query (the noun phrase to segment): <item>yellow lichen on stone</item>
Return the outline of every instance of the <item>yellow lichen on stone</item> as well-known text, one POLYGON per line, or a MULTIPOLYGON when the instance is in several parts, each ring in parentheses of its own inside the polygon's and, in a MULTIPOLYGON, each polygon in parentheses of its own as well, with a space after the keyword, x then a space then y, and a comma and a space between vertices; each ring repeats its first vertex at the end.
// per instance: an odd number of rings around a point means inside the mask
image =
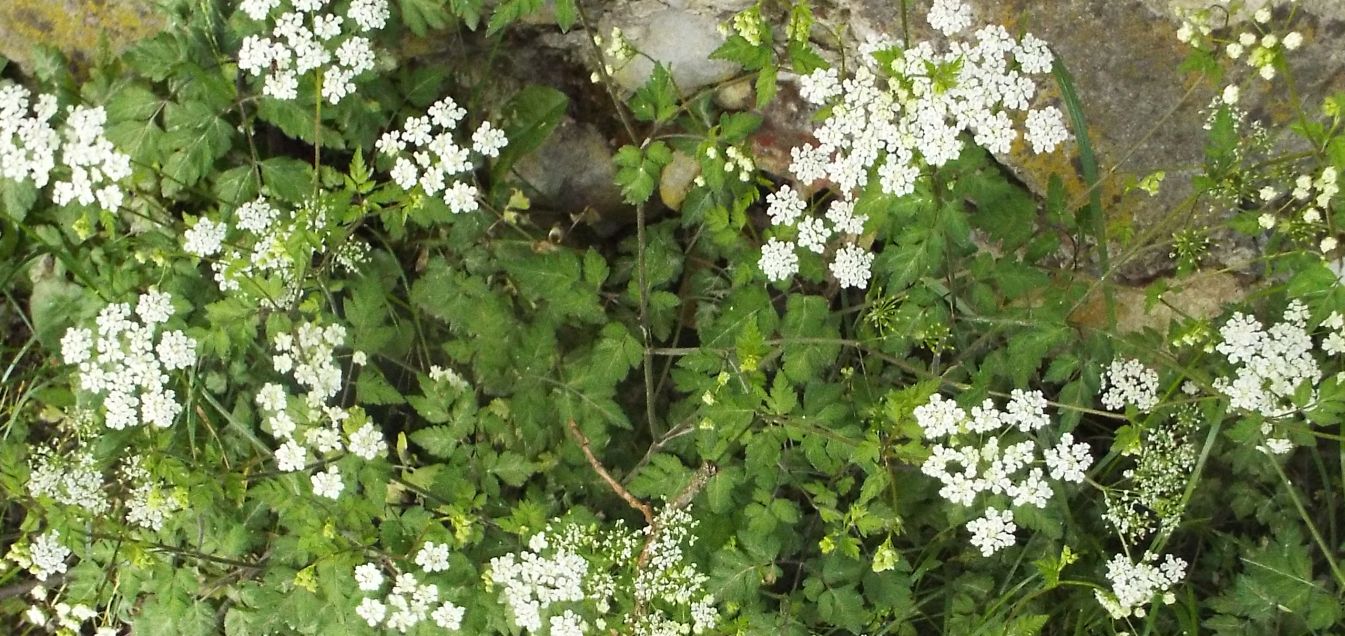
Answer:
POLYGON ((22 65, 28 65, 34 45, 53 46, 77 61, 88 59, 96 52, 103 37, 114 51, 122 50, 134 42, 157 33, 162 24, 152 11, 150 0, 6 0, 0 3, 0 54, 22 65))

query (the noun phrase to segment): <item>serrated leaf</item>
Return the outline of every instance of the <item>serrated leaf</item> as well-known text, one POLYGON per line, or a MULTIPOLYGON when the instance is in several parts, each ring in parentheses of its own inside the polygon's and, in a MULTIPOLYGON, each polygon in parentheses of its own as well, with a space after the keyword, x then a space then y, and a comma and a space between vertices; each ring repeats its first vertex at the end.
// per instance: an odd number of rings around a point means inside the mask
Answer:
POLYGON ((214 191, 221 202, 230 206, 238 206, 256 198, 258 194, 256 174, 251 166, 239 166, 220 173, 216 180, 214 191))
POLYGON ((721 46, 711 53, 710 59, 718 59, 737 63, 749 70, 759 70, 768 64, 772 56, 770 46, 752 44, 737 34, 729 36, 721 46))
POLYGON ((287 157, 274 157, 261 162, 260 166, 263 181, 270 195, 283 201, 297 204, 303 202, 313 192, 314 183, 310 163, 287 157))
POLYGON ((442 0, 399 0, 403 22, 417 37, 425 37, 430 30, 439 30, 447 27, 449 17, 442 0))
POLYGON ((525 16, 537 11, 542 5, 542 0, 503 0, 496 8, 489 21, 487 29, 487 35, 492 35, 525 16))
POLYGON ((719 121, 720 134, 725 142, 732 143, 738 143, 746 140, 749 135, 754 132, 761 126, 763 119, 761 115, 751 112, 723 113, 719 121))
POLYGON ((410 439, 427 452, 436 457, 443 458, 450 458, 460 442, 458 433, 448 426, 433 426, 415 431, 410 434, 410 439))
POLYGON ((557 24, 561 31, 566 32, 574 25, 578 18, 577 0, 555 0, 554 5, 554 11, 557 24))
POLYGON ((516 487, 522 486, 536 471, 536 466, 521 454, 507 450, 496 457, 494 463, 489 470, 507 484, 516 487))
POLYGON ((786 312, 780 328, 781 339, 784 343, 783 370, 795 384, 802 385, 816 378, 823 368, 831 364, 839 353, 840 347, 836 344, 820 344, 798 341, 822 341, 839 338, 837 327, 831 319, 827 299, 817 296, 803 296, 795 295, 788 298, 786 312))
POLYGON ((672 161, 672 151, 661 141, 652 143, 643 153, 638 147, 628 145, 621 148, 614 159, 617 168, 616 183, 621 188, 623 196, 627 203, 635 205, 645 202, 651 197, 659 178, 662 168, 672 161))
POLYGON ((637 120, 651 122, 663 122, 671 119, 677 113, 677 91, 671 75, 666 67, 661 63, 656 63, 647 81, 635 92, 629 103, 632 114, 637 120))
POLYGON ((356 386, 356 398, 359 403, 380 405, 399 404, 404 403, 405 399, 399 391, 389 383, 380 370, 372 366, 366 366, 360 371, 356 386))

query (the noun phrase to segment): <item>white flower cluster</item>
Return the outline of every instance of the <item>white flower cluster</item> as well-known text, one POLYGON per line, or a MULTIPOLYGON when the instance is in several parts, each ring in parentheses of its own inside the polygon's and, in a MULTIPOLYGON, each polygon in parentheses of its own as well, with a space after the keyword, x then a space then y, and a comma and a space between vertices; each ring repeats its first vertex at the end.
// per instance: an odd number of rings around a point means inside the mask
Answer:
MULTIPOLYGON (((1235 366, 1232 378, 1216 378, 1213 387, 1227 397, 1234 408, 1258 413, 1269 419, 1283 418, 1297 411, 1292 399, 1297 388, 1306 383, 1314 386, 1323 375, 1312 353, 1314 344, 1306 328, 1307 310, 1300 302, 1293 300, 1285 310, 1284 320, 1266 329, 1253 317, 1236 312, 1220 330, 1222 340, 1214 349, 1235 366)), ((1286 451, 1291 447, 1284 439, 1272 438, 1267 442, 1271 448, 1286 451)), ((1262 431, 1269 435, 1274 434, 1269 420, 1262 431)))
POLYGON ((529 633, 541 633, 545 624, 551 634, 586 634, 589 626, 581 614, 594 617, 593 628, 606 632, 610 618, 613 624, 625 625, 624 633, 645 636, 700 634, 711 630, 719 620, 713 597, 705 591, 706 577, 687 559, 683 548, 694 543, 696 522, 687 510, 668 507, 658 514, 653 525, 641 531, 632 531, 619 524, 613 529, 554 522, 529 540, 529 550, 492 559, 487 579, 501 587, 515 625, 529 633), (619 598, 632 598, 645 610, 638 615, 614 615, 613 602, 619 598), (689 613, 692 621, 689 625, 674 618, 689 613), (556 605, 569 606, 562 612, 556 605))
POLYGON ((86 206, 96 205, 108 212, 116 211, 124 200, 124 192, 119 183, 131 174, 130 157, 116 150, 103 134, 107 113, 100 107, 75 107, 70 109, 61 132, 57 133, 51 122, 58 111, 57 98, 48 94, 39 95, 30 108, 30 92, 23 87, 13 84, 0 87, 0 178, 21 182, 30 181, 39 189, 49 184, 59 154, 69 176, 54 182, 52 196, 55 204, 61 206, 77 203, 86 206))
MULTIPOLYGON (((82 634, 85 624, 99 617, 98 611, 82 603, 71 605, 64 601, 52 599, 55 603, 31 604, 23 615, 24 619, 33 625, 48 632, 62 635, 71 634, 82 634)), ((112 625, 105 625, 93 629, 94 636, 116 636, 120 631, 112 625)), ((47 588, 38 585, 30 593, 36 602, 47 602, 47 588)))
MULTIPOLYGON (((606 595, 590 597, 590 593, 615 589, 615 583, 606 572, 596 571, 590 576, 588 560, 575 551, 595 544, 594 530, 570 524, 560 529, 550 527, 534 536, 529 543, 530 550, 515 554, 511 553, 491 559, 488 576, 491 583, 500 586, 514 622, 519 628, 534 633, 540 632, 543 624, 542 616, 551 605, 561 603, 580 603, 590 599, 597 602, 601 612, 610 608, 610 601, 606 595)), ((631 535, 627 540, 605 546, 619 562, 630 562, 639 546, 631 535)))
MULTIPOLYGON (((721 153, 717 145, 707 145, 705 152, 705 158, 712 167, 707 169, 720 171, 727 177, 733 177, 735 174, 740 182, 747 183, 756 169, 756 164, 749 151, 742 150, 737 146, 729 145, 721 153)), ((694 186, 703 187, 708 183, 705 177, 705 167, 693 180, 694 186)))
POLYGON ((387 131, 376 144, 379 153, 395 159, 390 177, 404 190, 411 191, 419 185, 426 195, 441 198, 454 214, 478 210, 477 188, 463 178, 473 169, 472 153, 482 157, 497 157, 507 143, 504 132, 485 121, 472 134, 471 147, 457 145, 453 135, 467 112, 447 97, 429 107, 426 116, 410 117, 405 121, 402 130, 387 131))
POLYGON ((803 249, 822 255, 833 236, 844 244, 835 252, 829 269, 843 287, 866 287, 874 255, 856 243, 867 219, 853 212, 854 197, 874 182, 888 195, 903 196, 912 193, 925 168, 942 166, 959 155, 963 147, 962 133, 969 132, 976 143, 995 153, 1008 153, 1018 135, 1012 114, 1024 112, 1024 137, 1036 153, 1052 151, 1068 137, 1061 111, 1054 107, 1031 109, 1038 88, 1031 76, 1049 73, 1055 61, 1045 42, 1029 34, 1015 40, 1003 26, 983 26, 971 39, 959 36, 971 26, 971 10, 960 0, 938 0, 928 15, 932 27, 952 38, 942 51, 927 41, 903 48, 888 40, 867 43, 852 75, 843 79, 835 69, 819 69, 799 80, 800 93, 808 102, 831 109, 813 134, 819 142, 792 148, 791 174, 806 186, 825 179, 841 196, 827 208, 825 219, 806 214, 806 206, 796 192, 784 189, 770 200, 772 222, 779 234, 765 245, 759 265, 770 280, 785 280, 798 272, 796 250, 803 249))
POLYGON ((1184 578, 1188 565, 1183 559, 1168 554, 1160 564, 1156 555, 1147 552, 1141 562, 1133 562, 1127 555, 1117 554, 1108 562, 1107 577, 1111 584, 1110 591, 1095 590, 1096 599, 1112 617, 1117 620, 1133 616, 1142 619, 1146 613, 1145 606, 1161 594, 1164 604, 1175 603, 1175 595, 1168 590, 1184 578))
POLYGON ((66 561, 72 553, 60 540, 60 532, 53 529, 39 536, 30 544, 27 555, 28 563, 25 567, 40 581, 45 581, 51 576, 64 573, 67 569, 66 561))
MULTIPOLYGON (((305 470, 310 460, 310 449, 319 457, 328 458, 344 450, 368 461, 386 453, 387 447, 381 431, 359 407, 348 409, 330 404, 342 387, 342 372, 334 357, 335 349, 344 344, 347 329, 337 324, 322 327, 306 321, 298 326, 296 335, 280 333, 273 338, 272 366, 276 372, 292 376, 295 382, 305 389, 303 399, 293 400, 281 384, 266 383, 256 395, 256 402, 272 435, 280 444, 275 453, 277 468, 285 473, 305 470)), ((336 500, 345 488, 339 468, 329 464, 324 471, 310 475, 315 495, 336 500)))
MULTIPOLYGON (((644 566, 639 569, 633 583, 634 595, 639 603, 652 603, 660 601, 670 607, 689 607, 693 618, 692 633, 700 634, 717 624, 718 614, 714 607, 713 597, 706 593, 707 577, 688 561, 683 548, 695 545, 696 537, 693 533, 698 524, 687 509, 667 507, 656 518, 653 527, 645 527, 646 545, 643 549, 644 566)), ((668 632, 636 629, 637 634, 671 633, 684 634, 685 630, 668 632)), ((664 615, 665 622, 673 622, 664 615)))
MULTIPOLYGON (((937 441, 921 468, 923 473, 942 482, 940 496, 952 503, 971 508, 981 494, 1008 506, 1044 508, 1054 493, 1049 480, 1081 483, 1093 461, 1087 444, 1075 442, 1072 433, 1064 433, 1056 445, 1042 449, 1033 435, 1050 424, 1050 417, 1045 413, 1046 401, 1040 392, 1014 390, 1006 407, 1000 411, 989 398, 969 413, 953 402, 936 393, 923 405, 915 409, 914 415, 928 440, 937 441)), ((1015 528, 1012 511, 1003 505, 987 505, 984 516, 969 523, 973 544, 986 556, 1013 545, 1015 528)))
POLYGON ((265 35, 250 35, 243 40, 238 57, 239 69, 255 77, 264 75, 263 94, 281 100, 297 99, 300 79, 314 71, 323 99, 334 105, 355 91, 354 79, 374 68, 376 58, 371 41, 364 34, 383 28, 390 14, 386 0, 352 0, 344 16, 333 13, 330 0, 243 0, 239 9, 252 20, 263 22, 269 30, 265 35))
POLYGON ((1196 463, 1197 449, 1190 437, 1201 417, 1198 407, 1187 405, 1177 411, 1175 422, 1166 422, 1145 428, 1137 445, 1133 448, 1123 450, 1123 455, 1134 456, 1134 467, 1124 470, 1123 477, 1130 482, 1130 489, 1106 491, 1106 511, 1102 516, 1124 539, 1133 544, 1155 532, 1168 533, 1180 522, 1183 509, 1183 494, 1196 463))
POLYGON ((121 476, 124 483, 133 484, 126 497, 126 522, 156 532, 162 529, 164 521, 173 513, 183 508, 183 503, 176 493, 167 491, 163 484, 152 477, 148 469, 143 466, 143 459, 139 456, 134 456, 121 467, 121 476))
POLYGON ((169 294, 151 291, 140 296, 135 309, 139 321, 131 319, 132 309, 126 302, 105 306, 96 317, 96 330, 79 327, 68 328, 61 341, 62 356, 66 364, 77 365, 78 388, 102 399, 101 405, 105 426, 118 430, 143 423, 162 428, 170 426, 182 410, 175 391, 168 388, 170 372, 187 369, 196 364, 196 342, 179 330, 164 330, 155 344, 155 332, 172 317, 173 311, 169 294))
POLYGON ((1149 412, 1159 403, 1157 394, 1159 379, 1158 373, 1134 359, 1116 358, 1109 366, 1102 378, 1102 404, 1107 408, 1113 410, 1122 410, 1128 405, 1134 405, 1140 412, 1149 412))
MULTIPOLYGON (((428 619, 441 629, 452 631, 460 631, 465 609, 448 600, 441 600, 438 585, 431 583, 422 583, 413 573, 405 572, 396 575, 390 592, 382 598, 364 597, 356 608, 356 614, 371 627, 382 627, 405 634, 428 619)), ((355 568, 355 579, 360 590, 367 592, 379 592, 384 585, 385 577, 377 564, 367 563, 355 568)), ((441 545, 432 549, 432 544, 425 544, 415 560, 420 564, 428 549, 436 555, 430 559, 436 566, 440 562, 438 549, 443 551, 443 567, 422 567, 427 574, 447 569, 447 545, 441 545)))
POLYGON ((1264 80, 1272 80, 1277 76, 1276 62, 1282 62, 1285 52, 1297 50, 1304 42, 1301 32, 1292 31, 1281 37, 1269 28, 1273 15, 1269 7, 1262 7, 1251 14, 1252 21, 1248 29, 1234 37, 1214 36, 1215 29, 1230 22, 1229 7, 1213 5, 1204 8, 1187 10, 1176 9, 1182 22, 1176 33, 1177 39, 1193 47, 1210 50, 1222 49, 1223 54, 1232 60, 1242 60, 1264 80))
POLYGON ((32 497, 49 497, 61 505, 79 507, 92 516, 103 515, 111 506, 104 490, 104 482, 102 474, 95 462, 92 453, 82 449, 61 457, 55 448, 42 448, 30 460, 30 474, 26 489, 32 497))
POLYGON ((282 211, 263 197, 238 207, 232 214, 236 230, 227 247, 225 243, 230 233, 229 223, 202 217, 184 233, 183 249, 189 254, 203 258, 220 255, 211 265, 220 289, 227 292, 241 292, 257 298, 264 307, 275 309, 285 309, 296 301, 301 291, 298 276, 319 252, 328 251, 328 243, 340 241, 338 246, 330 251, 334 263, 349 272, 357 272, 359 265, 367 261, 368 245, 356 237, 347 237, 337 228, 330 227, 324 206, 311 203, 292 211, 282 211))
POLYGON ((444 382, 457 391, 462 392, 471 390, 470 384, 456 371, 451 368, 447 368, 432 364, 427 374, 431 381, 436 382, 444 382))

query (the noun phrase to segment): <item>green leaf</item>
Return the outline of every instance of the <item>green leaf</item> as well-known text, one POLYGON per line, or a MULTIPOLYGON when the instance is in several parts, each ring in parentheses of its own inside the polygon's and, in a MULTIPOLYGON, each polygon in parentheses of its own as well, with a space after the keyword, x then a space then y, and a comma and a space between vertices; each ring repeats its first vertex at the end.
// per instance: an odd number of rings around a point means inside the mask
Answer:
POLYGON ((838 339, 840 334, 834 320, 830 316, 829 306, 825 298, 818 296, 791 295, 787 302, 787 308, 780 329, 781 338, 784 343, 783 370, 796 385, 803 385, 819 376, 823 369, 831 364, 840 351, 840 344, 813 343, 830 339, 838 339))
POLYGON ((755 82, 756 104, 756 108, 762 108, 769 104, 776 94, 778 89, 778 67, 774 64, 769 64, 761 69, 755 82))
POLYGON ((39 191, 30 180, 18 181, 0 177, 0 202, 6 215, 17 222, 22 222, 38 199, 39 191))
POLYGON ((444 29, 448 25, 449 17, 442 0, 399 0, 403 23, 418 37, 425 37, 431 29, 436 30, 444 29))
POLYGON ((372 366, 365 366, 360 372, 356 387, 356 398, 359 403, 383 405, 404 403, 405 400, 400 392, 388 382, 380 370, 372 366))
POLYGON ((216 159, 220 158, 231 146, 233 129, 225 120, 203 104, 196 102, 177 103, 173 102, 165 106, 165 120, 166 132, 162 140, 163 152, 169 156, 163 167, 163 172, 173 183, 174 188, 192 186, 209 173, 216 159))
POLYGON ((643 347, 627 328, 619 323, 614 322, 603 326, 601 337, 584 367, 585 377, 600 386, 612 386, 626 377, 630 370, 639 365, 643 358, 643 347))
POLYGON ((768 45, 754 45, 738 35, 731 35, 710 55, 710 59, 720 59, 736 63, 749 70, 756 70, 761 69, 769 63, 772 57, 772 51, 768 45))
POLYGON ((260 165, 263 180, 270 196, 292 203, 298 204, 304 202, 313 190, 314 182, 310 163, 287 157, 274 157, 263 161, 260 165))
POLYGON ((725 142, 732 143, 738 143, 745 140, 762 125, 763 119, 761 115, 750 112, 741 112, 739 113, 725 113, 721 115, 719 122, 720 134, 725 142))
POLYGON ((136 46, 126 52, 125 59, 130 67, 142 75, 157 82, 162 81, 172 74, 175 68, 184 59, 184 53, 174 34, 167 31, 152 38, 140 41, 136 46))
POLYGON ((577 0, 555 0, 554 5, 554 11, 557 23, 562 32, 568 32, 578 19, 577 0))
POLYGON ((258 194, 256 174, 251 166, 239 166, 220 173, 216 180, 214 191, 221 202, 231 206, 239 206, 256 198, 258 194))
POLYGON ((643 154, 637 147, 628 145, 621 148, 614 159, 617 168, 616 183, 621 189, 626 202, 635 205, 645 202, 651 197, 657 183, 662 168, 672 161, 672 152, 664 142, 658 141, 649 145, 643 154))
POLYGON ((481 19, 483 0, 450 0, 449 4, 453 15, 457 16, 469 30, 475 31, 480 25, 481 19))
POLYGON ((609 275, 610 271, 605 259, 594 249, 590 248, 584 253, 583 264, 583 273, 585 281, 594 288, 600 288, 606 281, 609 275))
POLYGON ((414 442, 433 456, 441 458, 450 458, 460 442, 459 434, 450 426, 433 426, 412 432, 409 437, 414 442))
POLYGON ((489 470, 507 484, 516 487, 522 486, 536 471, 536 466, 522 455, 511 451, 506 451, 497 456, 489 470))
POLYGON ((520 158, 537 150, 553 132, 567 111, 569 100, 565 94, 553 88, 531 84, 514 96, 504 108, 505 122, 502 128, 508 140, 508 144, 501 152, 491 172, 497 179, 503 177, 520 158))
POLYGON ((651 122, 664 122, 676 115, 678 94, 671 75, 666 67, 661 63, 656 63, 648 80, 635 93, 628 104, 636 120, 651 122))
POLYGON ((109 97, 104 106, 109 123, 136 120, 143 121, 153 118, 163 109, 167 102, 156 95, 145 86, 139 83, 128 83, 121 87, 109 97))
POLYGON ((505 0, 497 6, 488 23, 487 35, 492 35, 509 25, 538 10, 542 5, 542 0, 505 0))
POLYGON ((794 72, 801 75, 809 74, 818 69, 826 68, 830 66, 807 41, 791 40, 787 49, 788 55, 794 72))

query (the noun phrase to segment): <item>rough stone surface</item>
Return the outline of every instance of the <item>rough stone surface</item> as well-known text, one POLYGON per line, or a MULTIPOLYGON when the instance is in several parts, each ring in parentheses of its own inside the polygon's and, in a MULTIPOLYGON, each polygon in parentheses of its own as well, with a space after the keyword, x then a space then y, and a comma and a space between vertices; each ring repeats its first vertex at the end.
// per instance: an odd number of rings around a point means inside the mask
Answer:
POLYGON ((567 118, 560 123, 552 135, 537 151, 525 157, 515 166, 515 170, 530 188, 528 193, 535 205, 570 214, 583 212, 586 208, 603 214, 622 208, 622 198, 616 186, 610 146, 602 134, 593 127, 567 118))
MULTIPOLYGON (((639 51, 650 58, 667 65, 679 89, 687 93, 730 77, 739 69, 726 61, 709 59, 709 55, 723 43, 724 38, 718 31, 719 20, 715 17, 677 8, 670 8, 643 15, 637 12, 618 9, 610 17, 611 23, 618 26, 639 51)), ((652 71, 653 61, 642 56, 637 56, 614 71, 613 79, 625 89, 632 91, 641 86, 652 71)))
POLYGON ((0 4, 0 54, 24 67, 31 63, 34 44, 54 46, 78 62, 88 58, 97 52, 101 38, 105 38, 112 51, 119 51, 140 39, 156 33, 161 25, 150 0, 2 0, 0 4))

